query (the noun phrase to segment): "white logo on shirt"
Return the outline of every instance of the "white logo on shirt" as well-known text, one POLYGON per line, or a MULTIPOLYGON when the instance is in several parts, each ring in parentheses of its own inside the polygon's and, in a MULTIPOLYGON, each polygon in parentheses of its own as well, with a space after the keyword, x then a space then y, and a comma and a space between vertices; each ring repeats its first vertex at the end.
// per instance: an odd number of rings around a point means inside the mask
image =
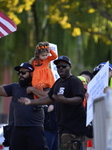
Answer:
POLYGON ((64 94, 65 87, 60 87, 58 94, 64 94))

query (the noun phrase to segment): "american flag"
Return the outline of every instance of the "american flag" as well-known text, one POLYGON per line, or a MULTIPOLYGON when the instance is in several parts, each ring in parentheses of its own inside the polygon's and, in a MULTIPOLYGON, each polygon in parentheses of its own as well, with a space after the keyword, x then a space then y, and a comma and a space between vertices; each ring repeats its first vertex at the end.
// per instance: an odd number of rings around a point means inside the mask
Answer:
POLYGON ((14 22, 3 13, 0 11, 0 38, 6 36, 11 33, 16 31, 17 29, 17 27, 14 22))

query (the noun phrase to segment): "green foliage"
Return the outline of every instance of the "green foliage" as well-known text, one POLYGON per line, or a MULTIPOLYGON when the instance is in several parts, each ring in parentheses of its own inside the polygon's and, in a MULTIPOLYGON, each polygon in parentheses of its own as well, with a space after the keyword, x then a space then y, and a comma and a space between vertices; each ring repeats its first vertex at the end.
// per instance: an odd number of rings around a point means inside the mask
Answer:
POLYGON ((0 3, 0 11, 1 11, 7 15, 7 16, 15 22, 15 24, 20 24, 21 22, 21 21, 17 16, 17 14, 21 13, 25 10, 26 11, 30 10, 32 5, 35 1, 36 0, 1 0, 0 3))
POLYGON ((97 66, 99 63, 108 61, 109 60, 111 64, 112 60, 112 45, 108 45, 108 47, 105 43, 104 44, 100 38, 96 44, 94 40, 94 39, 91 35, 88 40, 87 46, 84 50, 84 58, 83 56, 84 60, 85 66, 89 66, 87 65, 93 66, 97 66), (90 54, 89 56, 88 58, 88 54, 90 54))
MULTIPOLYGON (((68 55, 71 59, 73 64, 72 71, 75 74, 83 70, 88 69, 92 70, 93 67, 99 63, 107 60, 112 61, 112 30, 112 15, 111 2, 108 0, 83 0, 85 1, 79 0, 72 1, 70 0, 44 0, 40 1, 30 0, 9 0, 11 1, 4 0, 0 0, 0 10, 10 17, 17 25, 17 31, 7 36, 0 39, 0 71, 2 68, 2 66, 8 66, 12 67, 21 63, 22 62, 28 62, 31 57, 33 56, 35 47, 39 41, 47 41, 51 43, 57 44, 58 48, 58 55, 68 55)), ((15 74, 13 80, 15 80, 17 77, 15 74)))
POLYGON ((58 22, 62 27, 70 30, 72 35, 75 36, 82 34, 82 32, 79 32, 79 29, 87 34, 97 37, 97 39, 100 39, 107 44, 112 44, 112 29, 111 31, 112 25, 112 5, 111 1, 103 0, 96 1, 98 0, 83 0, 85 1, 79 0, 74 1, 68 0, 53 0, 52 2, 49 0, 48 16, 50 19, 52 24, 53 23, 58 22), (75 33, 75 34, 73 33, 74 31, 75 33), (77 30, 74 30, 75 29, 77 30))

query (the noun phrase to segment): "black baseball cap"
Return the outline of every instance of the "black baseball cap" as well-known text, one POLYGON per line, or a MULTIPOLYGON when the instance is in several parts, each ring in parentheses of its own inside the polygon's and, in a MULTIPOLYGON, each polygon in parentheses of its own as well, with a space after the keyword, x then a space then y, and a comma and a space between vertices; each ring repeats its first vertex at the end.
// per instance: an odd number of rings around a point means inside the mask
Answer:
POLYGON ((32 65, 26 62, 22 63, 20 64, 22 65, 14 67, 14 70, 19 71, 20 68, 25 68, 31 70, 29 71, 34 71, 34 69, 32 65))
POLYGON ((56 65, 57 65, 59 61, 63 61, 67 62, 71 67, 71 60, 66 56, 59 56, 61 57, 57 57, 59 58, 55 60, 54 63, 56 65))

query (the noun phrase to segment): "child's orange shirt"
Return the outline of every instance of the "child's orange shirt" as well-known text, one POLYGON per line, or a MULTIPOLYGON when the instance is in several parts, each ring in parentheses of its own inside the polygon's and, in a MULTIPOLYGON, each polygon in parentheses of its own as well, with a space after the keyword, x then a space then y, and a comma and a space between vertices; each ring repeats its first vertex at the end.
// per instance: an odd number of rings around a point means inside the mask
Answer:
POLYGON ((51 56, 47 56, 49 57, 47 59, 43 61, 44 60, 39 60, 39 63, 38 63, 34 60, 32 63, 32 64, 34 68, 32 79, 32 86, 35 87, 37 86, 38 87, 37 85, 42 84, 40 85, 45 85, 46 83, 47 87, 50 87, 51 88, 55 81, 53 74, 50 68, 49 67, 50 61, 51 61, 57 58, 57 54, 52 50, 50 50, 51 56))

